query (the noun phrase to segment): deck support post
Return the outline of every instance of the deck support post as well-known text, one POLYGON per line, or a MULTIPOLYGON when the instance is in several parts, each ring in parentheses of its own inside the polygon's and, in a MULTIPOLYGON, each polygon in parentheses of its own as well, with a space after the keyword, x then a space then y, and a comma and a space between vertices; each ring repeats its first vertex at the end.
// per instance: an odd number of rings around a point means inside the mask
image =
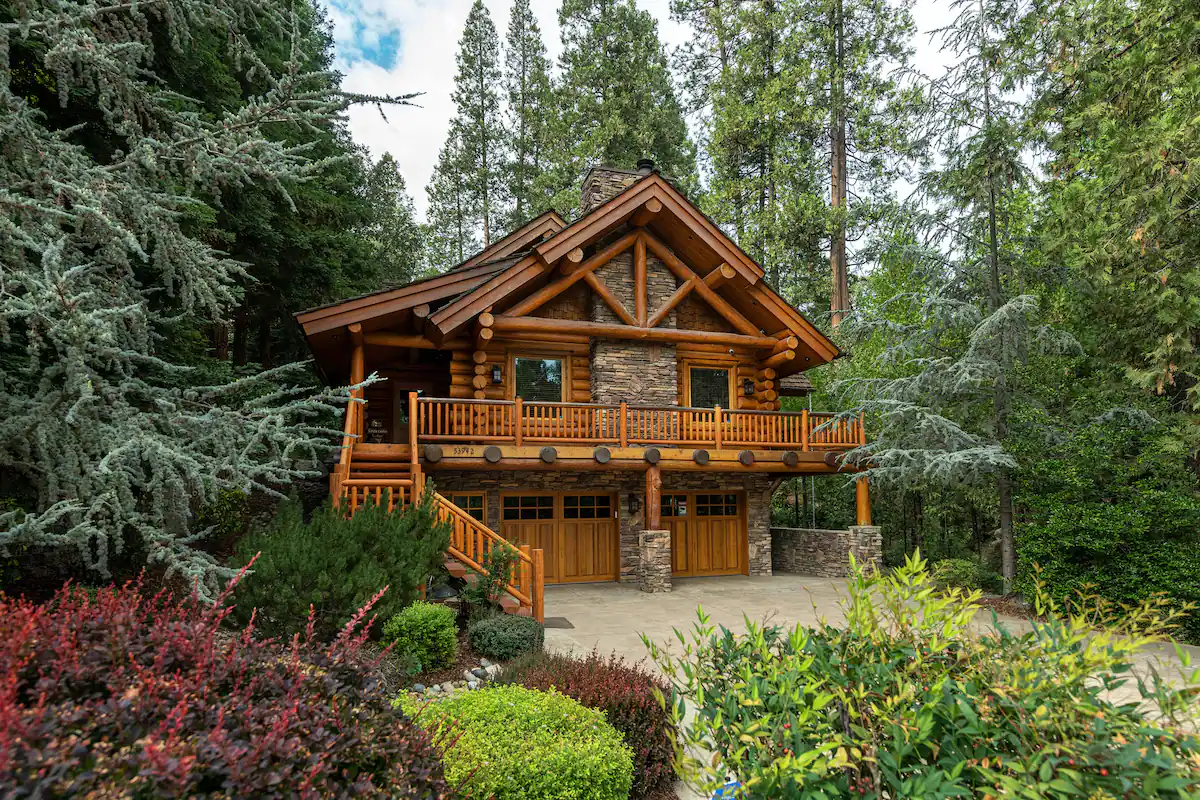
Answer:
POLYGON ((646 473, 646 488, 645 497, 644 530, 661 530, 661 489, 662 485, 661 470, 657 465, 651 465, 646 473))
POLYGON ((859 526, 872 526, 872 520, 868 482, 868 478, 864 475, 860 475, 856 480, 856 524, 859 526))
POLYGON ((424 476, 420 465, 418 453, 418 393, 410 390, 409 395, 408 424, 408 435, 410 451, 410 470, 413 483, 411 489, 412 494, 411 502, 416 503, 423 493, 424 483, 424 476))

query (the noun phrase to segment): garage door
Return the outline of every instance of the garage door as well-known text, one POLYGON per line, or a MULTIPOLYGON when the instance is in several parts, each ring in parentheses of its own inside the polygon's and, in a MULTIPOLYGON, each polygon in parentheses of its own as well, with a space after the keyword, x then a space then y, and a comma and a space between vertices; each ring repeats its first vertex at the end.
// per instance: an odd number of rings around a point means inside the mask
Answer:
POLYGON ((742 496, 738 493, 671 493, 662 495, 662 518, 667 529, 671 531, 672 569, 673 575, 684 577, 744 574, 748 563, 746 528, 744 521, 742 496))
POLYGON ((617 580, 619 573, 618 531, 614 496, 607 494, 544 494, 501 495, 501 533, 510 541, 543 550, 545 583, 554 583, 617 580))

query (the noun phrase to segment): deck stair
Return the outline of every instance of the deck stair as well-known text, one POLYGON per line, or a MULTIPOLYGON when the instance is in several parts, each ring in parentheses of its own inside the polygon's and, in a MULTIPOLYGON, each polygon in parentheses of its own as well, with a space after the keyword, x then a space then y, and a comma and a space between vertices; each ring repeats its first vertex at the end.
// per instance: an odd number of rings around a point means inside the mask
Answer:
MULTIPOLYGON (((330 489, 336 505, 351 514, 367 503, 386 504, 390 510, 408 505, 421 495, 424 488, 424 478, 416 453, 416 442, 411 440, 408 448, 374 447, 361 441, 363 430, 363 405, 353 401, 347 408, 341 455, 330 475, 330 489)), ((489 552, 496 546, 514 547, 510 542, 440 494, 435 494, 436 513, 451 529, 450 543, 447 549, 447 567, 453 575, 469 580, 488 574, 484 566, 489 552)), ((512 577, 499 601, 504 612, 535 617, 539 622, 544 620, 544 576, 543 551, 524 545, 514 548, 517 555, 512 577)), ((412 403, 415 411, 415 394, 412 403)))

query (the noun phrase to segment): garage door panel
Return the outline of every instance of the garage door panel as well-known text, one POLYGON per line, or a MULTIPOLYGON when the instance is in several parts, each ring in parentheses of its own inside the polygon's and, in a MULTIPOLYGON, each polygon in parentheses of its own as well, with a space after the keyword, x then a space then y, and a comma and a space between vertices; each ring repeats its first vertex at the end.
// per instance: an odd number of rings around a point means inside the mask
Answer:
POLYGON ((738 496, 736 510, 731 500, 718 508, 736 512, 723 515, 697 515, 698 511, 714 508, 712 502, 700 504, 696 498, 706 493, 673 494, 674 501, 667 505, 680 516, 664 518, 665 527, 671 531, 673 574, 682 576, 729 575, 743 573, 746 561, 746 533, 742 512, 744 497, 738 496))
POLYGON ((517 545, 528 545, 532 549, 543 549, 545 582, 555 582, 559 580, 558 542, 555 533, 555 524, 551 521, 507 521, 502 523, 502 535, 509 541, 517 545))
MULTIPOLYGON (((528 520, 502 520, 501 533, 515 544, 528 544, 532 549, 543 549, 545 581, 552 583, 616 580, 619 575, 618 543, 619 539, 617 520, 610 516, 593 519, 585 518, 592 515, 610 513, 615 506, 615 498, 605 495, 571 495, 557 496, 552 519, 528 520), (564 507, 570 502, 567 512, 575 518, 564 519, 564 507)), ((544 508, 540 513, 549 515, 544 508)), ((518 506, 531 504, 514 503, 518 506)))

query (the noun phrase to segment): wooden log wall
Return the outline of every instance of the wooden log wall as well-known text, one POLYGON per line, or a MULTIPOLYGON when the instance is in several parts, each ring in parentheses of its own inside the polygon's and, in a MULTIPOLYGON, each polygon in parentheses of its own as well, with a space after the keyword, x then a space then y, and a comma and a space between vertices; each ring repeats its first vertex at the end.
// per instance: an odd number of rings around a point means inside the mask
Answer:
POLYGON ((482 351, 466 348, 453 351, 450 366, 451 379, 450 397, 498 400, 510 399, 508 395, 511 378, 509 374, 509 354, 558 356, 564 358, 566 371, 565 402, 591 403, 589 344, 586 337, 558 337, 552 340, 532 337, 523 337, 519 339, 506 339, 494 338, 488 341, 486 350, 482 351), (499 365, 502 377, 501 384, 491 383, 493 365, 499 365))

